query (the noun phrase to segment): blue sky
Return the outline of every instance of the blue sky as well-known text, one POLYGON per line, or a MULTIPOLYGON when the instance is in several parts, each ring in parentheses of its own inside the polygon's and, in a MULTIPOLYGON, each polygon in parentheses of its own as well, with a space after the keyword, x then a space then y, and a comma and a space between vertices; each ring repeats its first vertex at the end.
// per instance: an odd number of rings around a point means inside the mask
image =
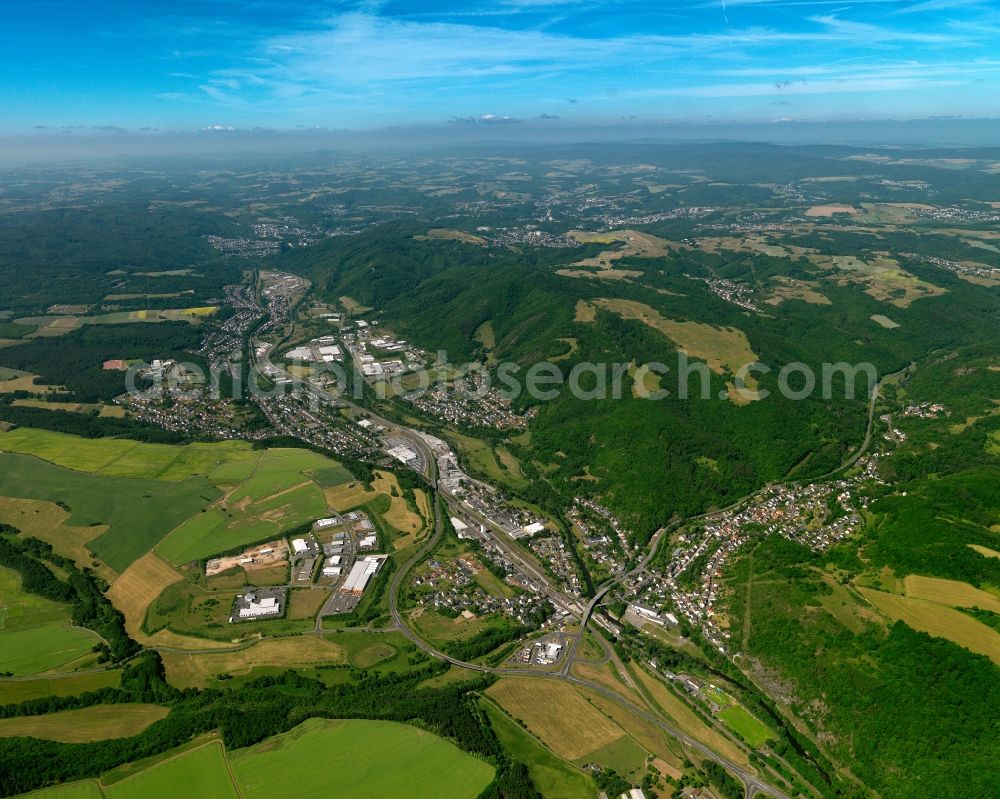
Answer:
POLYGON ((8 0, 0 32, 0 131, 16 132, 42 128, 197 130, 206 127, 291 129, 314 126, 338 129, 437 124, 480 125, 596 123, 631 120, 705 123, 914 118, 944 115, 1000 117, 1000 4, 981 0, 492 0, 488 2, 315 2, 234 0, 106 1, 8 0))

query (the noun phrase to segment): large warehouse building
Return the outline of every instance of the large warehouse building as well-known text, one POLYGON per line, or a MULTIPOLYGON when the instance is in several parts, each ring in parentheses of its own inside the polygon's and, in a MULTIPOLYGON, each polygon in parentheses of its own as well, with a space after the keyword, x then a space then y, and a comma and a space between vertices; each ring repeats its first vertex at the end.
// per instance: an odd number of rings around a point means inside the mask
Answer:
POLYGON ((343 591, 356 594, 362 594, 381 566, 386 556, 368 556, 355 562, 341 589, 343 591))

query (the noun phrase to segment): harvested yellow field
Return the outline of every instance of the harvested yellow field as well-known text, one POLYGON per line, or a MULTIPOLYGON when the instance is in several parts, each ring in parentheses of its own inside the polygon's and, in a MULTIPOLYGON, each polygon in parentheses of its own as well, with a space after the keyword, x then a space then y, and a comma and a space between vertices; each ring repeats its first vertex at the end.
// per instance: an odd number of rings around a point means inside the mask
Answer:
POLYGON ((328 505, 335 510, 343 512, 367 502, 377 496, 378 492, 368 489, 359 481, 352 481, 323 490, 328 505))
POLYGON ((674 768, 681 765, 681 760, 672 752, 668 741, 672 740, 667 733, 654 724, 636 715, 619 704, 598 693, 581 688, 583 694, 600 712, 613 721, 646 750, 663 761, 671 762, 674 768))
POLYGON ((832 305, 831 300, 818 291, 818 282, 801 280, 781 276, 777 276, 774 280, 773 292, 771 296, 763 302, 769 305, 776 306, 787 300, 799 300, 810 304, 823 305, 832 305))
POLYGON ((0 719, 0 737, 25 736, 68 743, 82 743, 135 736, 168 715, 170 708, 147 704, 118 704, 114 705, 100 705, 36 716, 28 716, 0 719))
POLYGON ((149 638, 141 631, 149 605, 170 585, 184 578, 169 564, 151 551, 131 564, 112 584, 106 594, 113 604, 125 617, 125 626, 129 635, 141 643, 149 638))
POLYGON ((810 207, 806 212, 806 216, 811 217, 823 217, 827 218, 832 217, 837 214, 846 214, 854 216, 860 212, 851 205, 830 204, 828 205, 819 205, 810 207))
POLYGON ((40 500, 0 497, 0 521, 18 528, 26 535, 38 538, 52 545, 56 552, 72 560, 80 567, 90 567, 105 580, 112 581, 117 573, 101 562, 96 566, 94 558, 85 545, 108 529, 106 525, 77 527, 65 525, 65 521, 70 514, 54 503, 40 500))
POLYGON ((966 614, 941 604, 918 598, 887 593, 858 586, 857 590, 882 613, 894 620, 900 620, 916 630, 949 640, 976 653, 985 655, 1000 666, 1000 634, 966 614))
POLYGON ((0 381, 0 393, 12 393, 18 391, 25 391, 37 394, 43 394, 62 390, 62 387, 35 383, 36 376, 28 374, 13 378, 8 380, 0 381))
POLYGON ((882 327, 886 329, 894 329, 900 327, 900 324, 896 322, 884 315, 878 314, 870 315, 871 320, 875 322, 882 327))
POLYGON ((1000 613, 1000 598, 993 594, 974 587, 965 582, 913 575, 904 578, 904 589, 907 596, 926 600, 953 607, 971 608, 975 607, 1000 613))
POLYGON ((969 547, 985 557, 996 558, 1000 558, 1000 552, 980 545, 969 544, 969 547))
POLYGON ((577 300, 575 308, 574 321, 578 322, 589 323, 594 321, 596 317, 596 307, 585 300, 577 300))
POLYGON ((609 268, 596 271, 565 269, 556 270, 556 274, 574 278, 594 278, 604 280, 627 280, 631 278, 640 276, 644 273, 634 270, 629 270, 611 269, 609 268))
POLYGON ((418 235, 413 237, 417 240, 449 240, 484 246, 488 243, 487 240, 479 236, 462 231, 444 228, 430 229, 425 236, 418 235))
POLYGON ((641 668, 636 668, 635 672, 643 688, 662 712, 683 731, 704 744, 737 763, 745 765, 749 762, 746 754, 732 741, 716 729, 703 722, 685 702, 671 692, 662 681, 641 668))
POLYGON ((647 258, 660 257, 667 254, 667 241, 656 236, 634 230, 623 230, 604 233, 597 233, 573 230, 567 234, 580 243, 622 244, 618 249, 603 251, 595 257, 576 262, 572 265, 586 268, 609 269, 613 268, 613 262, 628 257, 640 257, 647 258))
POLYGON ((263 640, 247 648, 232 652, 178 653, 165 651, 161 652, 169 682, 180 688, 203 687, 220 674, 244 675, 258 667, 294 668, 320 664, 341 664, 346 662, 346 657, 343 649, 319 636, 303 635, 263 640))
POLYGON ((430 501, 426 492, 421 489, 415 489, 414 493, 418 509, 423 517, 426 519, 431 519, 431 508, 430 501))
MULTIPOLYGON (((693 321, 677 321, 665 318, 655 309, 640 302, 631 300, 602 298, 594 301, 598 305, 618 314, 624 319, 637 320, 658 331, 672 341, 689 356, 704 361, 714 373, 734 375, 744 366, 758 361, 745 334, 741 330, 731 327, 717 327, 693 321)), ((756 392, 757 382, 747 375, 746 387, 749 392, 756 392)), ((736 402, 738 396, 730 385, 730 396, 736 402)))
POLYGON ((384 519, 397 530, 408 534, 415 533, 423 528, 424 522, 420 515, 412 510, 407 504, 402 495, 402 490, 395 475, 388 472, 376 471, 373 486, 376 492, 382 493, 388 496, 390 500, 390 509, 383 514, 384 519))
POLYGON ((946 293, 945 289, 922 280, 901 268, 898 262, 886 254, 877 254, 870 260, 862 260, 852 255, 828 255, 815 253, 807 256, 812 263, 824 269, 833 269, 837 272, 829 278, 842 286, 853 284, 863 286, 866 294, 877 300, 888 303, 900 308, 906 308, 918 299, 942 295, 946 293))
POLYGON ((489 688, 486 693, 496 701, 516 719, 524 722, 528 729, 558 756, 568 760, 577 760, 623 737, 623 731, 592 706, 572 687, 562 682, 522 678, 504 678, 489 688))

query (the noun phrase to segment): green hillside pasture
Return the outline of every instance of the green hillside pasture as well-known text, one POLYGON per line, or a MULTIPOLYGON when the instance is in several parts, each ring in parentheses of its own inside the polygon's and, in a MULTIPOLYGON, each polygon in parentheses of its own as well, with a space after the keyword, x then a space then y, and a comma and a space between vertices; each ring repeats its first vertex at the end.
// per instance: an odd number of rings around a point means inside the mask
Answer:
POLYGON ((255 462, 257 455, 246 442, 232 441, 178 445, 143 443, 129 439, 87 438, 45 430, 29 428, 17 428, 6 433, 0 432, 0 450, 32 455, 55 464, 81 471, 115 477, 143 478, 178 481, 195 476, 207 476, 220 465, 232 462, 255 462))
POLYGON ((18 676, 31 675, 50 670, 76 659, 87 653, 100 638, 91 631, 70 626, 70 607, 22 591, 20 575, 11 570, 0 567, 0 672, 9 671, 18 676))
POLYGON ((526 766, 533 781, 544 799, 576 799, 580 797, 596 796, 598 792, 596 784, 588 774, 558 758, 489 701, 483 700, 481 704, 493 730, 509 755, 526 766))
POLYGON ((77 526, 107 524, 110 528, 87 545, 92 552, 119 573, 155 545, 171 530, 217 499, 221 493, 202 476, 178 482, 144 479, 129 479, 100 476, 60 467, 27 455, 0 453, 0 496, 45 500, 64 504, 72 510, 67 524, 77 526))
POLYGON ((28 680, 8 680, 0 679, 0 705, 11 704, 51 696, 75 696, 88 691, 95 691, 105 687, 116 687, 120 680, 120 671, 116 670, 58 677, 40 677, 28 680))
MULTIPOLYGON (((238 799, 239 795, 232 783, 221 742, 213 742, 187 752, 158 764, 105 789, 106 799, 174 799, 179 796, 189 799, 238 799)), ((299 781, 290 779, 292 774, 286 773, 277 776, 291 784, 299 781)))
POLYGON ((776 739, 775 735, 770 729, 739 705, 732 705, 720 711, 718 716, 727 726, 742 737, 745 742, 754 747, 759 747, 770 739, 776 739))
MULTIPOLYGON (((314 483, 309 482, 288 490, 282 490, 254 501, 252 495, 243 495, 236 505, 231 496, 224 507, 217 507, 188 519, 157 547, 157 553, 176 566, 274 536, 303 523, 323 516, 327 510, 322 492, 314 483)), ((302 475, 298 475, 298 483, 304 479, 302 475)))
POLYGON ((270 739, 256 746, 233 753, 230 762, 246 799, 296 799, 302 796, 335 796, 339 799, 366 799, 370 797, 406 797, 410 799, 474 799, 491 782, 495 771, 490 765, 463 752, 453 745, 429 732, 404 724, 376 721, 334 721, 313 719, 285 734, 270 739))
POLYGON ((312 473, 324 471, 340 465, 334 461, 305 449, 269 449, 259 461, 251 477, 239 486, 228 500, 234 504, 246 497, 258 498, 269 496, 311 479, 312 473))
POLYGON ((24 799, 104 799, 104 795, 96 781, 89 780, 51 787, 24 795, 24 799))
POLYGON ((34 675, 57 668, 86 654, 100 639, 88 630, 73 627, 66 622, 46 622, 30 628, 13 631, 0 630, 0 671, 8 671, 18 676, 34 675))

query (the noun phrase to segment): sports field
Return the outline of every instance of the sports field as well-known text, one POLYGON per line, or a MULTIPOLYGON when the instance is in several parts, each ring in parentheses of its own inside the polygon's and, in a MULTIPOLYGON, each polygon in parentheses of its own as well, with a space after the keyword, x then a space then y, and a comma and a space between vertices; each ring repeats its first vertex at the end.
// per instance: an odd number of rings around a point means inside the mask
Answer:
POLYGON ((297 799, 303 796, 334 796, 338 799, 368 799, 372 797, 405 797, 409 799, 475 799, 493 779, 494 769, 488 764, 463 752, 452 744, 429 732, 409 725, 378 721, 312 719, 285 734, 271 738, 259 745, 232 753, 229 759, 245 799, 297 799))
POLYGON ((70 626, 70 607, 21 590, 21 578, 16 572, 0 566, 0 672, 8 671, 18 676, 36 674, 57 668, 86 654, 101 639, 92 631, 70 626))
POLYGON ((900 620, 916 630, 949 640, 974 652, 985 655, 1000 666, 1000 633, 959 610, 931 601, 908 596, 900 596, 858 586, 857 590, 880 611, 893 620, 900 620))
POLYGON ((739 705, 732 705, 720 711, 718 716, 730 729, 737 733, 751 746, 755 747, 763 745, 768 739, 777 739, 773 732, 761 722, 739 705))
POLYGON ((0 719, 0 737, 26 736, 69 743, 83 743, 114 738, 125 738, 137 735, 168 714, 169 708, 147 704, 119 704, 115 705, 100 705, 36 716, 23 716, 0 719))
POLYGON ((662 681, 640 668, 636 668, 635 673, 643 687, 656 706, 683 731, 712 748, 717 752, 740 764, 748 764, 747 755, 722 733, 707 724, 681 699, 669 690, 662 681))
POLYGON ((72 510, 66 524, 81 527, 104 524, 109 528, 87 544, 91 550, 117 572, 121 572, 163 538, 170 530, 217 498, 220 492, 203 477, 194 477, 180 482, 109 477, 61 467, 28 455, 0 453, 0 496, 42 500, 66 505, 72 510))
POLYGON ((189 799, 239 799, 239 795, 232 782, 221 742, 213 742, 181 754, 105 788, 104 793, 107 799, 174 799, 179 796, 189 799))

